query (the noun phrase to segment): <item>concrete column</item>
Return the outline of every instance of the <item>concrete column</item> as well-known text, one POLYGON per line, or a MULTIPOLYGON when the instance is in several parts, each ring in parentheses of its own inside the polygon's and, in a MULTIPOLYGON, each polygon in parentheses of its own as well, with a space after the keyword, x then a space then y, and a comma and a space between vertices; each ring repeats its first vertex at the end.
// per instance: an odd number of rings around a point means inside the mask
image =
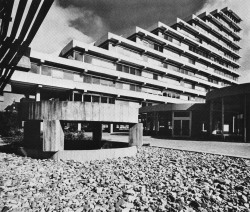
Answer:
POLYGON ((129 130, 129 146, 134 146, 141 147, 143 144, 143 125, 142 123, 139 123, 132 125, 130 129, 129 130))
POLYGON ((232 127, 232 133, 235 133, 235 116, 233 116, 232 127))
POLYGON ((40 139, 40 126, 41 122, 39 121, 25 121, 24 124, 24 144, 26 148, 31 149, 35 149, 42 150, 42 139, 40 139))
POLYGON ((93 136, 93 142, 97 143, 96 144, 96 147, 99 148, 101 148, 102 132, 102 123, 98 122, 94 122, 92 125, 93 129, 93 133, 92 138, 93 136))
POLYGON ((212 135, 213 127, 213 111, 214 103, 212 100, 210 103, 209 118, 209 127, 210 135, 212 135))
POLYGON ((155 124, 155 134, 157 135, 159 131, 159 117, 158 112, 155 112, 155 118, 154 116, 155 124))
POLYGON ((244 121, 243 119, 244 123, 243 122, 244 126, 244 134, 243 138, 244 142, 247 142, 247 96, 245 93, 244 98, 244 103, 242 104, 244 104, 243 108, 244 106, 243 113, 243 117, 244 121))
POLYGON ((41 101, 41 87, 43 87, 39 85, 37 88, 35 97, 36 101, 41 101))
POLYGON ((224 115, 225 117, 224 112, 225 114, 224 107, 224 98, 222 98, 221 103, 222 104, 221 111, 222 109, 221 118, 222 132, 223 136, 224 134, 224 115))
POLYGON ((113 124, 109 124, 109 129, 108 127, 109 133, 113 133, 113 124))
POLYGON ((44 127, 43 136, 43 151, 46 152, 55 152, 61 150, 61 151, 64 150, 64 133, 61 124, 59 120, 43 120, 43 129, 44 127))
POLYGON ((82 127, 81 123, 78 123, 78 131, 81 131, 81 125, 82 127))

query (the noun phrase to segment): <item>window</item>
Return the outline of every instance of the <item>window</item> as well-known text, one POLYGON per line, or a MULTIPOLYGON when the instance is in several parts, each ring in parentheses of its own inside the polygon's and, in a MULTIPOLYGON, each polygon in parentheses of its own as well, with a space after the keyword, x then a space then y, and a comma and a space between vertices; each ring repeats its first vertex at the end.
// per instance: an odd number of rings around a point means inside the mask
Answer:
POLYGON ((109 104, 115 104, 115 99, 113 98, 109 98, 109 104))
POLYGON ((131 84, 130 85, 130 90, 135 91, 136 90, 136 86, 131 84))
POLYGON ((154 44, 154 49, 158 51, 163 52, 163 47, 158 44, 154 44))
POLYGON ((124 66, 123 69, 125 73, 129 73, 129 67, 128 66, 124 66))
POLYGON ((67 56, 67 58, 73 60, 74 59, 73 56, 73 51, 71 51, 67 56))
POLYGON ((92 102, 98 102, 99 104, 100 100, 100 96, 92 96, 92 102))
POLYGON ((195 59, 189 58, 188 57, 188 62, 192 64, 195 64, 195 59))
POLYGON ((172 37, 168 35, 164 35, 164 38, 169 41, 172 42, 173 40, 173 38, 172 37))
POLYGON ((104 79, 100 79, 100 84, 105 86, 109 86, 110 85, 110 81, 104 79))
POLYGON ((119 89, 123 89, 123 83, 121 83, 117 82, 116 84, 116 88, 119 89))
POLYGON ((140 76, 141 76, 141 71, 139 69, 135 69, 135 75, 140 76))
POLYGON ((116 69, 118 71, 119 71, 132 74, 134 75, 141 76, 141 71, 139 69, 125 65, 119 64, 117 64, 116 69))
POLYGON ((84 95, 84 102, 91 102, 91 95, 84 95))
POLYGON ((100 78, 92 77, 92 83, 95 84, 100 84, 100 78))
POLYGON ((74 94, 74 101, 82 101, 82 94, 78 93, 74 93, 73 96, 74 94))
POLYGON ((158 80, 158 75, 157 74, 153 74, 153 78, 154 80, 158 80))
POLYGON ((179 72, 179 68, 176 66, 174 66, 169 64, 167 65, 168 69, 179 72))
POLYGON ((40 66, 36 65, 38 64, 31 63, 31 67, 30 72, 32 73, 39 74, 40 72, 40 66))
POLYGON ((92 63, 92 57, 89 55, 85 55, 84 60, 84 62, 88 63, 92 63))
POLYGON ((136 90, 137 92, 141 92, 141 87, 140 86, 136 86, 136 90))
POLYGON ((121 64, 117 64, 116 68, 117 66, 117 71, 121 71, 122 73, 123 66, 121 64))
POLYGON ((174 117, 189 117, 190 116, 190 112, 174 112, 174 117))
POLYGON ((82 61, 83 61, 83 55, 81 53, 77 52, 75 52, 75 60, 82 61))
POLYGON ((131 66, 130 70, 130 74, 136 75, 135 74, 135 68, 132 68, 131 66))
POLYGON ((65 71, 63 73, 63 78, 69 80, 73 80, 74 76, 73 73, 72 73, 65 71))
POLYGON ((53 67, 52 72, 52 77, 56 78, 63 79, 63 76, 64 74, 62 70, 54 69, 53 67))
POLYGON ((51 67, 46 66, 42 66, 42 75, 51 76, 51 67))
POLYGON ((101 103, 108 103, 108 98, 106 97, 101 97, 101 103))
POLYGON ((84 82, 87 83, 91 83, 92 81, 91 76, 85 75, 84 78, 84 82))

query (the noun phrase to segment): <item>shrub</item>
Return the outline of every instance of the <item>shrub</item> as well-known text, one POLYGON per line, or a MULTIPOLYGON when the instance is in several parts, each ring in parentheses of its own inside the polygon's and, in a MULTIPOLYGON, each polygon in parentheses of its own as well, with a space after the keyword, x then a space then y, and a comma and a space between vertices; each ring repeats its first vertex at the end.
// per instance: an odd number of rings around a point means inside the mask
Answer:
POLYGON ((0 134, 3 136, 10 136, 21 135, 22 133, 22 131, 20 127, 20 121, 17 113, 4 112, 0 112, 0 134))
POLYGON ((72 131, 67 130, 66 129, 64 133, 65 135, 65 140, 76 141, 85 140, 86 138, 85 133, 84 135, 84 131, 70 132, 72 131))

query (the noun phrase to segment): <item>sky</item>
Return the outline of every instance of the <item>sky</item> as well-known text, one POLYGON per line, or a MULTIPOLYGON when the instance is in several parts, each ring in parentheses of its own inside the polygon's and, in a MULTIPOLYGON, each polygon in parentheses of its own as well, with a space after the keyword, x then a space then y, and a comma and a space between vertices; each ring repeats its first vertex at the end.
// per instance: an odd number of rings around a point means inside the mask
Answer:
MULTIPOLYGON (((98 39, 109 32, 121 35, 125 34, 127 30, 136 26, 146 29, 159 21, 168 25, 174 23, 177 17, 184 19, 192 14, 199 14, 205 11, 210 12, 216 9, 221 9, 225 7, 229 7, 239 15, 243 20, 241 26, 243 30, 241 34, 242 38, 241 44, 242 48, 241 53, 242 57, 240 61, 241 66, 240 73, 242 75, 239 80, 240 83, 250 82, 250 51, 250 0, 55 0, 43 23, 35 37, 31 45, 31 49, 38 51, 47 53, 58 54, 62 48, 72 39, 75 39, 87 43, 91 43, 98 39)), ((17 97, 10 98, 8 94, 6 105, 12 102, 14 98, 17 102, 17 97)), ((0 110, 4 107, 0 105, 0 110)))

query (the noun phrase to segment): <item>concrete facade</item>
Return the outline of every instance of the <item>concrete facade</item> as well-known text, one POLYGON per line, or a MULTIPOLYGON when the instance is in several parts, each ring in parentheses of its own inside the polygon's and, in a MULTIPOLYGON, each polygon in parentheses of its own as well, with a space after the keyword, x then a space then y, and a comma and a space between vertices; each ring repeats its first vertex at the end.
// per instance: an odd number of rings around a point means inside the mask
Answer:
POLYGON ((240 66, 238 62, 240 57, 239 52, 240 47, 238 43, 240 39, 239 33, 241 29, 239 25, 241 19, 227 7, 220 11, 216 10, 210 13, 204 13, 197 16, 193 15, 185 21, 177 18, 176 23, 169 26, 159 22, 148 30, 136 27, 126 35, 120 36, 110 33, 98 40, 92 45, 82 43, 74 40, 64 47, 59 56, 54 56, 30 51, 31 68, 28 72, 16 71, 13 76, 11 82, 12 92, 36 96, 37 101, 42 100, 47 100, 52 98, 61 100, 98 102, 117 101, 132 104, 137 107, 167 103, 177 104, 205 102, 206 93, 214 89, 236 84, 239 76, 237 70, 240 66))

